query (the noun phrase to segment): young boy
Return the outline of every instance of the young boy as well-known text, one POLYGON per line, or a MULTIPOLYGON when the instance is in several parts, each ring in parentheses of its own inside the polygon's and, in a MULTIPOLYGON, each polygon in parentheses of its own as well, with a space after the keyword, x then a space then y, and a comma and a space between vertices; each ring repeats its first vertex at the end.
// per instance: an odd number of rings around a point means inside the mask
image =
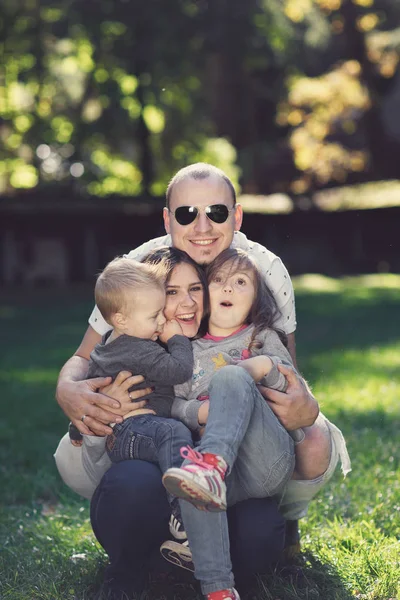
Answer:
MULTIPOLYGON (((168 468, 181 465, 180 447, 192 444, 192 433, 181 421, 170 418, 172 402, 174 398, 173 385, 184 382, 193 376, 193 353, 189 339, 183 336, 179 323, 172 320, 167 323, 163 313, 165 302, 165 283, 167 271, 163 263, 156 265, 144 264, 128 258, 117 258, 108 264, 98 278, 95 287, 95 299, 102 316, 113 329, 105 334, 91 354, 87 378, 106 376, 116 377, 120 371, 126 370, 144 375, 144 382, 129 390, 156 386, 154 392, 149 396, 146 408, 126 414, 122 423, 112 424, 113 433, 107 437, 106 444, 108 454, 113 463, 133 458, 156 463, 164 473, 168 468), (161 336, 169 351, 158 344, 157 339, 161 336)), ((183 537, 179 534, 179 506, 177 500, 169 496, 172 510, 171 531, 176 537, 183 537)), ((82 444, 82 437, 75 426, 70 425, 70 439, 76 445, 82 444)))

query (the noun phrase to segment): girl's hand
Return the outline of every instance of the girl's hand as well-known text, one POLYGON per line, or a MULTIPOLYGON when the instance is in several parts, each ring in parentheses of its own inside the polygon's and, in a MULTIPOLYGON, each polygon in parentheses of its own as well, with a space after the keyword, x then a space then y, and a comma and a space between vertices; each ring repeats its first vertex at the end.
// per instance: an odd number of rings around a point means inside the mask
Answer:
POLYGON ((201 402, 198 413, 198 421, 199 425, 204 425, 207 423, 209 411, 209 400, 205 400, 201 402))
POLYGON ((140 401, 140 398, 149 394, 152 392, 152 388, 147 388, 130 392, 129 389, 134 385, 136 385, 144 381, 144 377, 140 375, 134 376, 128 371, 121 371, 112 383, 106 386, 102 387, 99 391, 107 396, 119 401, 121 408, 113 409, 114 412, 122 417, 131 412, 137 409, 141 409, 146 408, 147 400, 140 401))
POLYGON ((170 338, 171 338, 175 335, 183 335, 182 329, 180 325, 176 320, 172 319, 165 323, 163 331, 159 337, 160 341, 166 344, 170 338))

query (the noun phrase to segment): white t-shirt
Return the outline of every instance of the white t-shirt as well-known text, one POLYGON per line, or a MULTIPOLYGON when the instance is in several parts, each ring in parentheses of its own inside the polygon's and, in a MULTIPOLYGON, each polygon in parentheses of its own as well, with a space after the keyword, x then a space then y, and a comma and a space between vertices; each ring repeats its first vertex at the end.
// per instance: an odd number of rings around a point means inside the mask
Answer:
MULTIPOLYGON (((287 334, 294 332, 296 328, 296 320, 294 294, 292 283, 288 272, 280 258, 261 245, 251 241, 241 232, 236 231, 231 246, 234 248, 239 248, 249 253, 257 262, 262 272, 265 276, 267 285, 273 294, 280 310, 281 314, 275 325, 287 334)), ((171 236, 168 235, 153 239, 143 244, 125 256, 140 261, 153 249, 163 246, 172 246, 171 236)), ((89 323, 98 334, 103 335, 112 328, 105 321, 96 305, 89 318, 89 323)))

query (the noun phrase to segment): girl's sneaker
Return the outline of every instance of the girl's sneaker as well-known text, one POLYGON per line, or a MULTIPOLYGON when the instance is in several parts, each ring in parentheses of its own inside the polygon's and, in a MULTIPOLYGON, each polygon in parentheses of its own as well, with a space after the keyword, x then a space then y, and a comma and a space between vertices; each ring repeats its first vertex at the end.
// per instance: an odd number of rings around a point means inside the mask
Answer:
POLYGON ((166 471, 162 479, 164 486, 168 492, 175 496, 186 500, 192 503, 196 508, 213 512, 218 512, 226 510, 226 486, 224 481, 227 465, 224 459, 220 456, 214 454, 208 453, 203 454, 189 447, 181 448, 181 454, 183 458, 190 460, 190 463, 186 464, 180 468, 171 468, 166 471))
POLYGON ((207 600, 240 600, 240 597, 238 593, 235 588, 231 588, 229 589, 221 590, 207 594, 207 600))

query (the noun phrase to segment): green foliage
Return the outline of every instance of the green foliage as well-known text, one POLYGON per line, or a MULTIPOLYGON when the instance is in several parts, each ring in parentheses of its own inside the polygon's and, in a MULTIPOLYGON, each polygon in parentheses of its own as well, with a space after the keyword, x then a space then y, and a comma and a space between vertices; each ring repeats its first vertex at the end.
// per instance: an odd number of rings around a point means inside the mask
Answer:
MULTIPOLYGON (((326 415, 344 431, 354 468, 344 481, 339 470, 311 505, 308 516, 301 523, 303 555, 295 564, 279 567, 259 579, 249 597, 264 600, 334 600, 386 600, 399 597, 400 537, 400 453, 397 441, 400 422, 398 413, 400 352, 399 327, 400 277, 395 275, 377 275, 336 280, 312 274, 295 280, 299 327, 297 338, 299 363, 326 415)), ((67 489, 59 479, 51 455, 68 423, 53 398, 58 369, 79 344, 85 317, 91 309, 91 290, 87 294, 38 291, 27 299, 11 293, 0 299, 0 321, 3 337, 0 377, 3 415, 0 431, 2 483, 0 491, 0 573, 0 597, 9 600, 72 600, 92 598, 101 583, 106 557, 91 533, 87 502, 80 499, 67 489)), ((164 585, 157 591, 152 587, 152 598, 194 597, 194 588, 164 585)))
POLYGON ((0 24, 0 194, 57 181, 73 184, 77 189, 97 195, 120 194, 134 196, 148 192, 161 194, 174 171, 192 160, 212 160, 240 176, 245 192, 289 191, 300 194, 335 182, 396 177, 396 162, 381 159, 392 138, 382 126, 383 100, 390 96, 398 70, 400 51, 400 4, 395 0, 267 0, 196 2, 192 0, 164 3, 153 0, 80 2, 27 0, 3 0, 0 24), (119 177, 113 165, 130 162, 133 174, 119 177), (108 156, 101 166, 92 159, 97 146, 108 156))

